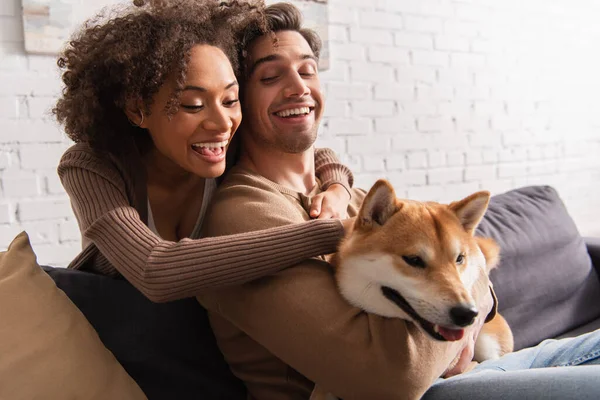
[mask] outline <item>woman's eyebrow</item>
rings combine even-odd
[[[203,92],[205,92],[208,90],[205,88],[200,86],[194,85],[186,85],[183,89],[183,91],[192,90]],[[234,86],[235,86],[239,85],[237,81],[235,80],[225,86],[225,89],[228,89]]]

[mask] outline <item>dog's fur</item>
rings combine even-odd
[[[474,232],[485,212],[490,198],[489,192],[479,192],[448,205],[432,202],[421,202],[398,199],[391,185],[386,180],[380,180],[371,189],[365,199],[352,229],[346,236],[332,260],[340,292],[350,303],[368,312],[387,317],[401,318],[413,322],[434,340],[461,340],[465,329],[475,321],[477,306],[472,296],[472,289],[481,276],[497,266],[499,261],[499,247],[492,239],[475,237]],[[489,359],[494,359],[513,350],[513,338],[511,330],[503,317],[496,313],[494,308],[481,331],[475,346],[475,360],[480,362]],[[319,394],[319,387],[312,398],[330,398]]]
[[[496,312],[491,319],[486,322],[481,331],[475,344],[475,349],[474,360],[478,362],[482,362],[486,360],[497,359],[503,355],[512,352],[514,348],[514,338],[511,330],[507,322],[500,314]],[[490,238],[474,237],[486,261],[486,266],[485,271],[488,275],[490,271],[498,266],[500,259],[500,249],[496,242]]]

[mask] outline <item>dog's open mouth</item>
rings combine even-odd
[[[464,329],[456,329],[444,327],[430,322],[421,317],[399,292],[387,286],[382,286],[381,289],[384,296],[395,304],[416,321],[420,324],[423,329],[432,337],[437,340],[444,341],[456,341],[461,339],[464,335]]]

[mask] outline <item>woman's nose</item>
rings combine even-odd
[[[228,112],[222,107],[217,107],[212,110],[202,124],[204,129],[213,131],[222,132],[228,132],[232,128],[233,124]]]

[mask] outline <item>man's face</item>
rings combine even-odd
[[[249,46],[248,53],[250,73],[245,87],[244,110],[245,135],[249,135],[257,144],[288,153],[300,153],[310,149],[316,139],[318,127],[323,111],[323,101],[318,74],[317,61],[308,43],[297,31],[281,31],[276,33],[278,43],[274,44],[272,35],[266,35],[257,39]]]

